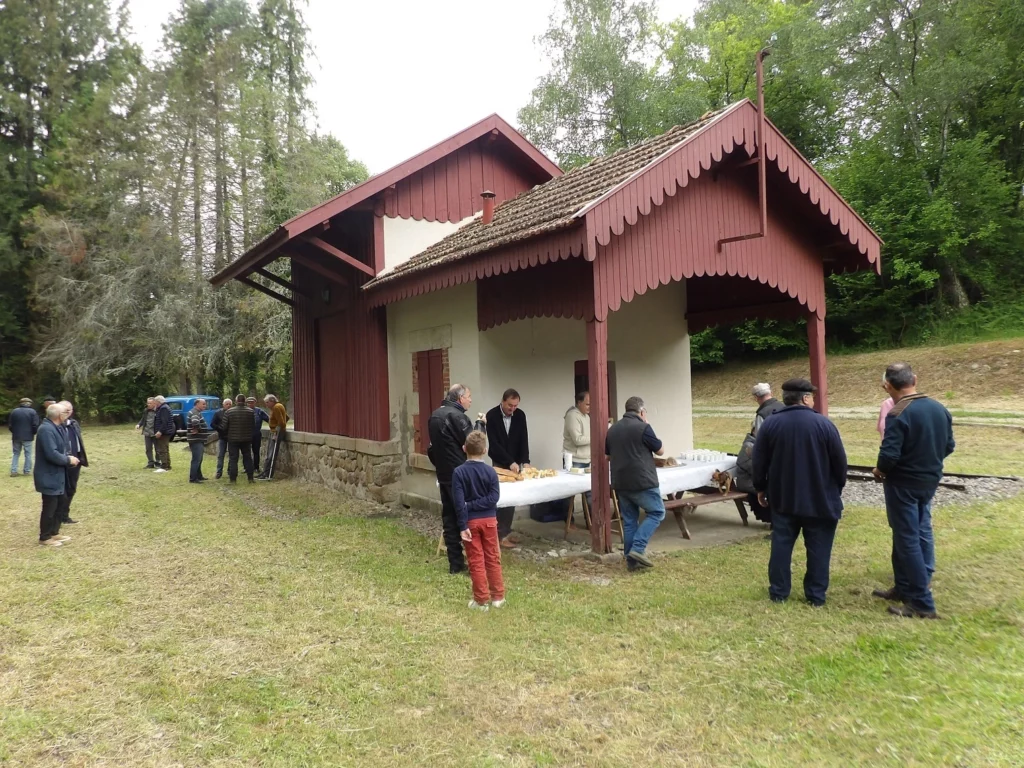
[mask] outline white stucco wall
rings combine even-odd
[[[536,466],[553,468],[561,465],[561,440],[564,412],[574,404],[574,361],[587,359],[585,323],[575,320],[537,318],[506,324],[482,333],[477,330],[476,287],[470,284],[400,302],[388,307],[389,356],[392,423],[409,451],[413,451],[413,420],[419,409],[419,395],[412,392],[412,352],[448,346],[451,381],[464,383],[474,391],[470,418],[497,405],[504,390],[512,386],[520,392],[530,431],[531,459]],[[610,411],[620,418],[626,397],[638,395],[645,399],[652,425],[670,453],[676,454],[693,448],[689,345],[685,316],[686,284],[680,283],[660,287],[623,305],[609,320],[609,359],[615,363],[617,399]]]
[[[419,411],[419,394],[412,391],[412,353],[419,351],[448,348],[451,381],[466,384],[476,393],[480,384],[480,367],[477,322],[476,285],[472,283],[441,291],[433,292],[389,305],[387,309],[389,361],[389,382],[392,430],[394,436],[402,440],[410,451],[414,450],[414,417]],[[438,396],[435,407],[441,403]]]
[[[473,217],[457,223],[420,221],[409,219],[383,217],[385,264],[385,274],[453,232]]]
[[[686,304],[686,281],[658,287],[624,305],[609,317],[609,359],[616,362],[617,393],[619,402],[615,404],[615,416],[621,416],[626,398],[636,395],[645,399],[650,422],[668,452],[674,455],[693,448],[689,337],[685,318]]]

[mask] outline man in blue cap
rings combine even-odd
[[[773,602],[784,602],[790,596],[792,552],[799,534],[803,534],[807,557],[807,571],[804,578],[804,595],[809,604],[817,607],[824,606],[829,582],[830,558],[837,525],[843,509],[841,494],[846,482],[847,458],[838,430],[833,423],[813,410],[815,386],[804,378],[787,380],[782,387],[784,408],[765,420],[759,431],[753,452],[753,480],[760,504],[771,507],[773,523],[769,567],[769,594]]]

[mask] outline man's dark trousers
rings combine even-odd
[[[512,531],[512,527],[514,519],[515,509],[514,507],[497,508],[497,533],[499,542],[509,536]]]
[[[812,604],[824,604],[829,583],[830,558],[838,521],[826,518],[793,517],[774,512],[772,516],[771,551],[769,565],[770,597],[774,600],[786,600],[791,593],[791,568],[792,552],[802,530],[807,556],[807,569],[804,579],[805,598]]]
[[[904,601],[913,608],[923,612],[930,613],[936,611],[929,585],[934,564],[934,547],[931,524],[931,503],[936,489],[911,489],[884,483],[887,518],[893,534],[892,563],[897,591]]]
[[[190,471],[189,480],[193,482],[203,479],[201,468],[205,450],[205,443],[201,441],[194,441],[189,443],[191,455]]]
[[[253,438],[252,445],[253,465],[255,470],[260,470],[260,460],[262,439],[262,435]]]
[[[239,453],[242,457],[244,470],[249,479],[253,480],[253,467],[251,450],[252,446],[251,441],[245,442],[229,442],[229,460],[228,473],[230,481],[236,481],[238,473],[238,465]]]
[[[77,486],[81,470],[81,465],[76,466],[68,466],[66,469],[67,476],[66,489],[61,506],[62,513],[61,522],[66,524],[70,519],[70,507],[77,490]]]
[[[452,492],[451,483],[439,483],[442,506],[442,518],[443,536],[451,571],[459,571],[467,569]]]
[[[50,495],[42,494],[42,504],[40,520],[40,533],[39,540],[44,541],[59,534],[63,515],[65,511],[66,495]]]
[[[223,470],[225,457],[228,451],[228,442],[226,438],[219,438],[218,442],[216,472],[216,477],[219,478],[223,475]]]

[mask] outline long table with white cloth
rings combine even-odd
[[[591,474],[574,474],[563,470],[558,472],[555,476],[500,484],[499,508],[523,506],[562,499],[580,494],[591,490]],[[666,497],[679,492],[691,490],[711,485],[714,471],[730,471],[737,464],[734,456],[723,460],[707,462],[697,461],[687,461],[679,466],[661,468],[657,470],[661,495]]]

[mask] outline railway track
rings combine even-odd
[[[1005,476],[944,472],[943,480],[939,482],[938,487],[961,491],[967,491],[966,483],[948,480],[945,478],[954,478],[959,480],[984,479],[991,479],[1020,482],[1022,478],[1015,476]],[[848,465],[847,478],[854,481],[878,482],[872,473],[873,467],[861,465]]]

